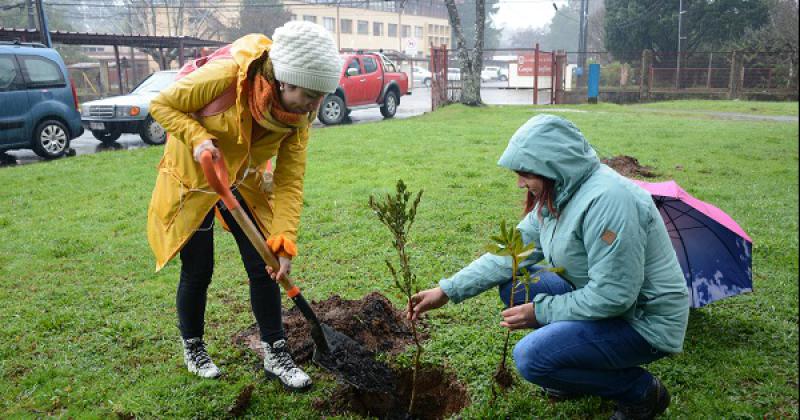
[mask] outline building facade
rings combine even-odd
[[[283,4],[292,15],[292,20],[305,20],[319,24],[331,32],[340,50],[374,50],[397,51],[410,54],[415,58],[427,58],[430,54],[430,46],[451,45],[451,29],[446,9],[443,2],[424,2],[417,0],[408,0],[401,9],[395,1],[367,3],[357,6],[341,6],[336,1],[286,0]]]

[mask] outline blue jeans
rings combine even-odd
[[[664,357],[667,353],[655,349],[623,319],[618,318],[609,319],[553,322],[533,331],[517,343],[513,351],[513,357],[520,375],[534,384],[572,394],[588,394],[629,403],[642,400],[653,380],[653,376],[640,366]],[[554,295],[564,294],[572,291],[571,286],[556,274],[547,272],[542,275],[539,283],[531,284],[529,295],[531,299],[539,293]],[[500,297],[508,307],[511,293],[511,281],[499,286]],[[520,284],[514,294],[515,305],[525,303],[525,289]],[[528,270],[533,273],[537,268]]]

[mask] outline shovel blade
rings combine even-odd
[[[373,353],[349,337],[337,331],[325,324],[320,324],[320,329],[328,346],[328,352],[316,345],[312,359],[316,364],[332,373],[340,380],[362,391],[370,392],[389,393],[395,388],[395,376],[393,372],[386,364],[376,361]]]

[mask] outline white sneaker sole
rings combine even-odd
[[[263,369],[266,375],[269,380],[276,380],[288,391],[293,392],[297,392],[301,393],[310,390],[313,386],[313,381],[304,386],[300,387],[294,387],[284,382],[276,375],[270,372],[265,369]]]

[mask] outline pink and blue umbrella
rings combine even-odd
[[[679,262],[682,268],[690,292],[692,307],[698,308],[717,300],[752,291],[752,240],[734,220],[719,208],[693,197],[673,181],[654,183],[632,180],[650,193],[664,221]]]

